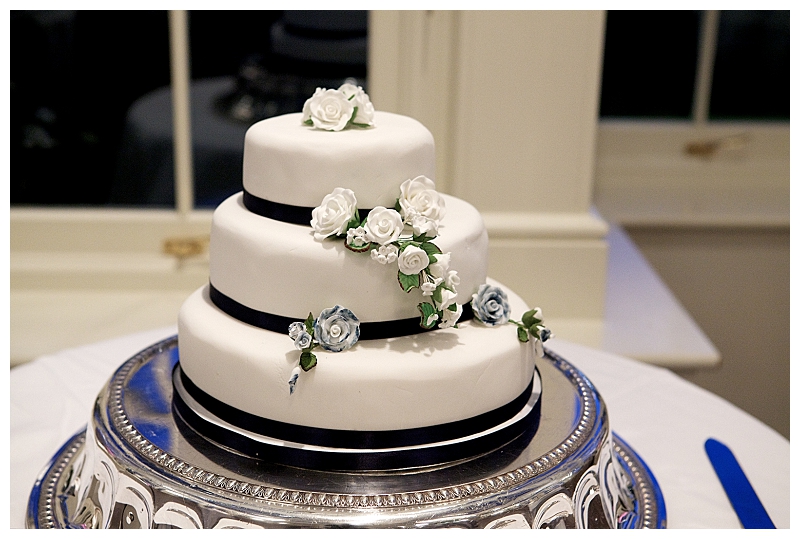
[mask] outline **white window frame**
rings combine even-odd
[[[599,120],[594,202],[606,219],[628,226],[678,226],[789,227],[789,122],[710,122],[707,117],[719,16],[719,11],[705,11],[703,17],[692,121],[643,121]]]

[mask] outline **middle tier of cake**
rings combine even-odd
[[[369,253],[353,253],[346,248],[343,241],[328,240],[316,242],[311,228],[270,219],[250,212],[243,204],[241,192],[225,200],[214,212],[210,248],[210,282],[214,290],[237,309],[302,320],[310,313],[318,314],[324,309],[339,305],[352,311],[361,322],[383,322],[419,318],[420,294],[404,292],[398,282],[397,265],[384,265],[372,259]],[[488,238],[480,213],[467,202],[444,194],[448,211],[441,223],[436,244],[444,253],[450,253],[450,269],[457,270],[460,280],[456,302],[467,305],[480,285],[486,281],[488,253]]]

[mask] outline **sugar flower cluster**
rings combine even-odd
[[[552,337],[552,332],[543,325],[542,311],[538,307],[524,313],[520,321],[510,320],[511,311],[506,293],[500,287],[483,284],[473,296],[471,304],[475,318],[485,325],[494,327],[511,322],[517,326],[517,337],[522,343],[531,342],[538,357],[544,357],[543,343]]]
[[[454,327],[461,316],[463,308],[456,301],[457,293],[456,289],[460,282],[457,271],[450,269],[450,253],[443,253],[433,241],[438,236],[440,224],[446,210],[444,198],[436,190],[434,181],[424,176],[403,181],[394,208],[374,207],[362,221],[359,215],[356,196],[350,189],[338,188],[324,197],[320,205],[313,210],[311,224],[315,239],[321,241],[330,238],[343,238],[346,248],[357,253],[369,253],[372,260],[384,265],[397,264],[397,277],[399,285],[406,293],[418,288],[425,299],[418,304],[420,324],[424,329]]]
[[[351,125],[364,128],[374,126],[374,108],[368,96],[361,87],[346,83],[336,89],[317,88],[314,94],[305,102],[302,113],[302,123],[322,130],[335,131],[340,131]]]
[[[294,341],[295,347],[301,351],[299,364],[292,371],[289,382],[290,394],[294,392],[299,375],[301,371],[308,371],[316,365],[317,359],[313,351],[317,345],[329,352],[339,352],[349,349],[358,341],[360,334],[360,320],[348,309],[337,305],[331,308],[323,310],[315,319],[311,312],[305,321],[291,323],[288,329],[290,338]]]

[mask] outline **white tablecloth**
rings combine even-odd
[[[789,528],[790,459],[789,442],[769,427],[722,399],[683,380],[667,370],[553,338],[547,345],[585,373],[594,384],[607,404],[612,429],[645,460],[660,485],[666,504],[668,528],[740,528],[739,523],[705,454],[704,441],[712,436],[728,445],[739,460],[776,526]],[[174,326],[63,351],[14,368],[10,374],[10,524],[12,528],[24,527],[27,500],[35,479],[58,449],[69,437],[86,426],[96,395],[117,367],[140,350],[177,332]]]

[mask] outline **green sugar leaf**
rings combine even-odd
[[[401,287],[405,292],[409,292],[411,290],[420,286],[420,274],[408,275],[398,271],[398,280]]]
[[[541,323],[541,320],[534,316],[535,310],[529,310],[523,314],[522,318],[522,322],[526,327],[530,328]]]
[[[402,214],[402,207],[400,203],[400,199],[398,198],[397,198],[395,203],[394,208],[397,212]]]
[[[440,248],[434,244],[428,241],[424,241],[418,246],[423,250],[429,255],[429,258],[433,264],[435,261],[432,257],[436,254],[441,254],[442,252]]]
[[[300,358],[300,365],[303,370],[307,372],[314,367],[317,363],[317,358],[312,352],[308,351],[302,351]]]
[[[432,315],[437,313],[435,307],[429,303],[418,303],[418,309],[421,313],[420,326],[426,329],[430,329],[435,326],[436,321],[438,321],[438,318],[431,323],[428,323],[428,321]]]
[[[433,300],[437,303],[441,304],[442,302],[442,289],[444,288],[443,284],[436,287],[436,288],[433,292],[432,296],[431,296]]]
[[[345,240],[345,245],[347,249],[353,252],[359,253],[363,253],[371,249],[373,245],[371,244],[373,243],[368,243],[362,246],[358,247],[351,244],[346,241]]]
[[[518,327],[517,330],[517,336],[519,340],[520,341],[524,343],[529,341],[529,335],[526,329],[522,328],[523,327]]]
[[[314,319],[314,315],[310,312],[306,320],[304,321],[305,323],[306,330],[308,333],[313,335]]]

